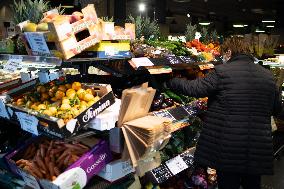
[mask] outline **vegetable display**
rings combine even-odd
[[[76,161],[84,154],[90,149],[86,146],[78,142],[66,143],[61,141],[53,140],[49,140],[45,139],[39,143],[34,143],[29,146],[24,152],[24,153],[20,159],[16,160],[16,165],[26,171],[30,174],[39,179],[43,179],[54,180],[67,168]]]

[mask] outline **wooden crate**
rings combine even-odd
[[[80,53],[84,50],[94,45],[100,41],[99,34],[99,29],[98,20],[95,9],[94,5],[89,5],[82,10],[84,18],[71,24],[69,19],[65,18],[59,19],[53,22],[49,23],[49,28],[50,32],[55,34],[58,44],[60,52],[62,52],[64,59],[68,59]],[[83,31],[87,31],[89,34],[89,36],[83,39],[79,39],[75,36]]]

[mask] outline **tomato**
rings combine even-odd
[[[72,85],[72,89],[76,90],[77,92],[80,88],[81,90],[81,83],[79,82],[73,82]]]

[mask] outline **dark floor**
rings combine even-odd
[[[262,179],[262,189],[284,189],[284,157],[283,152],[278,160],[277,158],[274,162],[274,175],[270,176],[263,176]]]
[[[279,153],[277,157],[274,161],[274,175],[270,176],[263,176],[262,179],[262,189],[284,189],[284,149],[282,149],[280,153]],[[274,144],[275,148],[274,151],[276,152],[284,143],[284,132],[276,132],[274,136]]]

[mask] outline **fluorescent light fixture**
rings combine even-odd
[[[70,8],[70,9],[75,7],[71,5],[63,5],[60,7],[64,8],[68,8],[66,9]]]
[[[236,28],[243,28],[245,26],[241,24],[234,24],[233,27]]]
[[[268,25],[265,27],[270,28],[274,28],[274,25]]]
[[[187,14],[187,17],[190,18],[190,14]]]
[[[199,25],[206,26],[210,25],[210,22],[199,22]]]
[[[144,12],[146,8],[146,5],[144,3],[140,3],[138,6],[138,8],[140,12]]]
[[[246,27],[249,25],[246,24],[242,26]]]
[[[266,31],[257,29],[254,31],[257,33],[264,33]]]
[[[262,23],[275,23],[275,20],[262,20]]]

